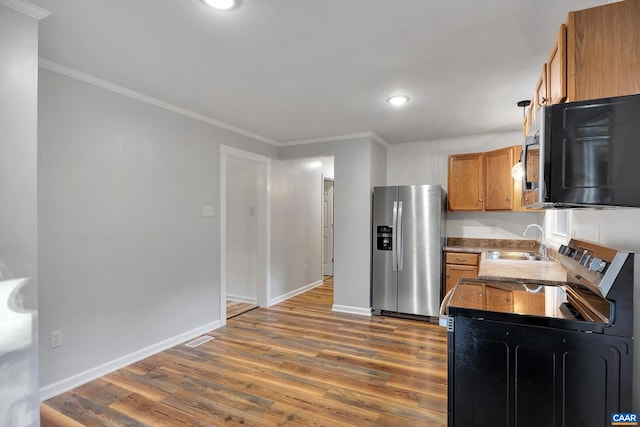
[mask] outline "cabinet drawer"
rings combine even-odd
[[[475,253],[467,253],[447,252],[445,256],[445,263],[448,264],[476,265],[480,264],[479,263],[479,254]]]

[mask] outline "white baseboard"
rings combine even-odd
[[[367,308],[357,307],[338,305],[334,304],[332,307],[332,311],[337,312],[367,316],[371,316],[371,308]]]
[[[40,400],[43,401],[87,383],[146,358],[197,337],[212,330],[218,329],[226,323],[222,321],[216,321],[191,330],[134,352],[67,378],[57,382],[40,388]]]
[[[257,305],[257,298],[246,297],[242,296],[226,294],[226,299],[228,300],[247,303]]]
[[[321,280],[314,282],[280,296],[270,299],[269,306],[282,302],[297,295],[301,294],[320,285],[324,282]]]

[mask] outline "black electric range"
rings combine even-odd
[[[497,280],[463,279],[445,298],[441,312],[446,315],[449,356],[449,426],[598,426],[610,425],[612,413],[631,412],[633,324],[633,254],[576,239],[559,248],[557,259],[568,272],[566,282],[541,282],[533,280]]]

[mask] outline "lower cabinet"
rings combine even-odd
[[[556,426],[571,427],[600,427],[610,425],[612,412],[632,412],[632,339],[628,338],[517,324],[455,316],[452,330],[448,334],[448,409],[448,427],[486,426],[499,427],[515,426],[524,427]]]
[[[458,282],[462,278],[475,278],[478,276],[479,254],[475,253],[451,252],[445,252],[445,258],[444,292],[443,296],[451,290]]]

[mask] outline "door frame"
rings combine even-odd
[[[322,242],[324,230],[323,222],[324,218],[324,196],[325,182],[329,180],[332,184],[332,189],[335,190],[335,179],[332,177],[325,176],[323,172],[322,176],[321,205],[323,209],[321,216],[321,250],[323,249]],[[332,272],[331,277],[333,277],[335,268],[334,263],[334,240],[335,236],[334,217],[334,207],[333,192],[332,190],[331,199],[331,206],[332,210],[331,215],[332,220],[331,229],[331,259],[331,270]],[[324,266],[322,263],[321,268],[323,278],[325,275]]]
[[[271,237],[271,197],[270,192],[271,170],[271,158],[269,157],[224,145],[220,145],[220,284],[220,322],[226,324],[227,261],[227,237],[226,233],[227,219],[227,180],[228,158],[234,158],[255,163],[259,173],[263,174],[265,182],[258,189],[257,215],[259,219],[258,224],[258,240],[257,249],[259,258],[258,267],[257,306],[268,307],[270,291],[271,247],[270,243]]]

